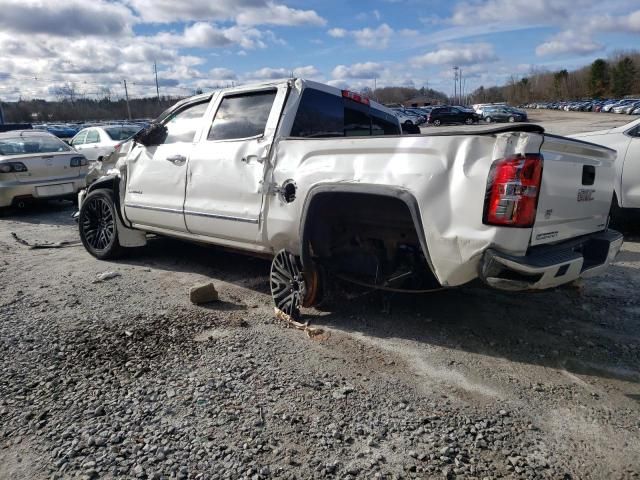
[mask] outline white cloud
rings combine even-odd
[[[358,45],[369,48],[381,49],[386,48],[393,33],[393,29],[386,24],[383,24],[375,29],[367,28],[352,31],[351,34],[355,39]]]
[[[342,38],[346,36],[348,32],[345,29],[341,28],[333,28],[328,31],[329,35],[335,38]]]
[[[310,25],[322,26],[326,24],[326,20],[318,15],[314,10],[299,10],[288,7],[284,5],[279,5],[269,2],[264,7],[251,9],[246,10],[237,15],[236,20],[239,25],[272,25],[287,26]]]
[[[357,63],[349,66],[341,65],[335,67],[332,72],[332,76],[334,80],[357,79],[371,79],[379,77],[385,68],[381,64],[373,62],[366,62],[364,63]]]
[[[491,62],[497,60],[493,45],[483,42],[478,43],[456,44],[446,44],[442,45],[436,50],[427,53],[423,55],[412,58],[410,63],[417,67],[425,67],[431,65],[459,65],[463,66]]]
[[[233,70],[226,68],[212,68],[208,73],[208,78],[215,80],[233,80],[237,79],[237,74]]]
[[[13,32],[35,34],[44,34],[67,37],[90,36],[108,36],[121,35],[130,33],[130,25],[134,19],[130,10],[123,6],[102,0],[94,0],[90,2],[79,0],[66,0],[62,2],[54,2],[42,0],[1,0],[0,5],[0,30],[7,32]]]
[[[129,5],[138,13],[144,22],[161,23],[171,23],[181,21],[224,21],[233,20],[242,25],[275,25],[286,26],[309,25],[325,25],[327,21],[312,10],[304,10],[296,9],[268,0],[225,0],[205,1],[183,0],[126,0]]]
[[[547,41],[541,44],[536,47],[536,55],[540,56],[559,55],[569,54],[578,55],[585,55],[594,53],[603,49],[603,45],[590,38],[588,34],[582,33],[577,33],[573,31],[564,31],[554,36]]]
[[[387,47],[391,38],[395,31],[388,25],[385,23],[375,28],[369,28],[369,27],[357,30],[348,30],[341,28],[332,28],[326,33],[335,38],[342,38],[349,37],[354,38],[358,45],[366,48],[383,49]]]
[[[245,78],[252,80],[274,80],[288,78],[292,76],[297,77],[309,78],[318,77],[320,74],[319,70],[313,65],[308,65],[306,66],[298,67],[290,69],[284,68],[279,68],[265,67],[249,73],[245,75]]]
[[[456,5],[450,21],[456,25],[473,25],[493,23],[524,22],[531,26],[537,22],[549,23],[554,20],[559,23],[568,18],[578,9],[590,6],[593,0],[489,0],[484,2],[462,2]]]
[[[229,46],[235,44],[244,49],[265,48],[267,44],[262,40],[264,33],[254,28],[250,28],[238,26],[234,26],[222,29],[216,26],[206,22],[198,22],[185,28],[182,34],[163,32],[158,33],[155,37],[152,37],[153,41],[169,46],[187,48],[217,48]]]

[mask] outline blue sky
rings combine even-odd
[[[429,0],[371,0],[365,1],[303,0],[68,0],[59,3],[46,0],[0,0],[0,99],[55,96],[56,88],[68,84],[82,95],[123,95],[122,80],[126,79],[134,96],[155,94],[152,64],[157,61],[162,93],[187,95],[195,89],[281,78],[293,74],[355,89],[376,85],[430,86],[450,94],[453,87],[452,65],[460,65],[466,80],[466,90],[503,83],[511,77],[524,77],[533,69],[575,68],[617,50],[633,48],[640,39],[640,2],[636,0],[454,0],[441,2]]]

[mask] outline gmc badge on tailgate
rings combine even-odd
[[[579,202],[583,202],[592,201],[593,199],[593,195],[596,191],[593,189],[579,189],[577,195],[577,201]]]

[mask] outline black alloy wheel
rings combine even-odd
[[[81,240],[88,252],[99,259],[116,258],[121,252],[121,248],[117,237],[116,214],[111,191],[105,190],[97,190],[90,193],[83,202],[78,220]]]
[[[271,293],[276,307],[293,319],[297,320],[300,314],[300,310],[306,295],[306,285],[299,258],[286,250],[282,250],[277,253],[272,262],[270,275]]]

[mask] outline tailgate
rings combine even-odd
[[[545,134],[541,150],[544,159],[542,180],[536,218],[530,245],[536,245],[555,242],[603,230],[606,228],[613,195],[616,151],[607,148],[573,139]]]

